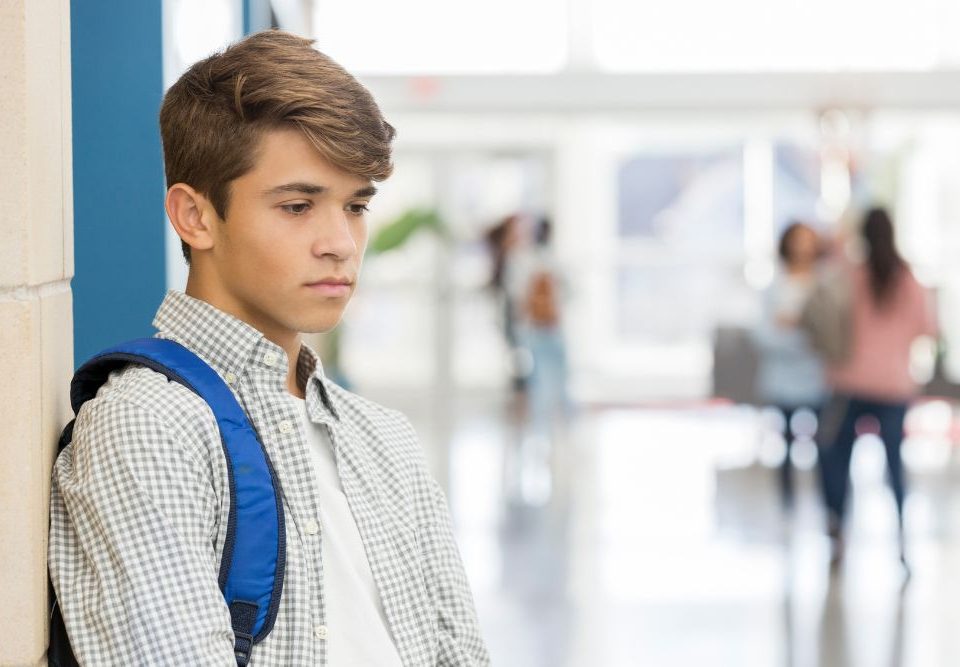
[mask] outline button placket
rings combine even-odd
[[[322,527],[319,508],[313,500],[308,498],[305,506],[289,508],[289,516],[296,527],[296,532],[291,535],[296,541],[304,565],[309,573],[310,586],[314,592],[311,596],[315,639],[321,642],[327,638],[327,626],[317,623],[325,618],[325,607],[322,595],[323,569],[321,552]],[[303,477],[312,469],[309,460],[309,446],[304,433],[297,425],[301,420],[291,402],[289,411],[276,415],[272,432],[278,435],[273,439],[279,456],[291,470],[296,484],[308,483]],[[264,380],[269,378],[270,386],[269,400],[281,402],[279,397],[286,397],[287,389],[282,375],[264,370],[262,374]],[[291,447],[291,434],[297,434],[303,442]],[[261,358],[265,366],[270,353],[266,352]]]

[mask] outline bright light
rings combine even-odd
[[[740,71],[929,70],[955,55],[955,46],[950,45],[948,21],[956,31],[959,14],[947,14],[936,0],[812,0],[801,2],[782,0],[673,0],[669,2],[633,2],[629,0],[593,0],[593,37],[598,62],[606,69],[621,71]]]
[[[924,336],[916,340],[912,346],[910,352],[910,373],[912,378],[919,383],[924,384],[930,381],[934,375],[935,365],[936,341],[930,337]]]
[[[794,466],[801,470],[812,470],[816,464],[818,457],[818,450],[816,445],[812,439],[807,437],[795,439],[790,451],[791,460]]]
[[[565,64],[567,52],[566,13],[564,5],[547,0],[491,0],[481,3],[463,3],[444,0],[408,0],[404,2],[381,0],[360,0],[356,2],[316,2],[313,23],[318,49],[332,57],[350,71],[371,74],[529,73],[558,71]]]
[[[812,438],[816,432],[818,424],[817,416],[812,410],[805,408],[800,408],[793,414],[790,422],[791,430],[797,437]]]
[[[235,39],[233,3],[228,0],[207,0],[203,2],[180,2],[176,4],[174,18],[174,44],[181,63],[187,66],[223,48]]]
[[[771,284],[775,275],[775,268],[772,260],[766,259],[758,259],[747,261],[744,266],[744,278],[747,284],[752,288],[758,290],[763,290]]]
[[[762,438],[758,458],[761,465],[770,468],[775,468],[779,467],[784,463],[787,453],[786,444],[782,435],[778,433],[768,433]]]

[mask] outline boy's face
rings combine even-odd
[[[367,239],[366,207],[375,190],[368,179],[345,173],[324,159],[303,133],[293,128],[267,131],[259,145],[254,169],[232,182],[226,222],[212,225],[214,243],[208,254],[207,287],[216,295],[217,307],[247,322],[276,342],[299,332],[324,332],[336,326],[355,288]]]

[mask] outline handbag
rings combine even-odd
[[[849,359],[852,343],[852,327],[851,294],[849,276],[843,271],[835,268],[821,272],[802,310],[799,321],[800,328],[805,332],[812,348],[827,364],[837,366]]]

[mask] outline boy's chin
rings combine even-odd
[[[341,320],[342,316],[342,312],[334,316],[320,319],[320,318],[304,323],[299,329],[300,333],[311,334],[323,334],[328,333],[337,327]]]

